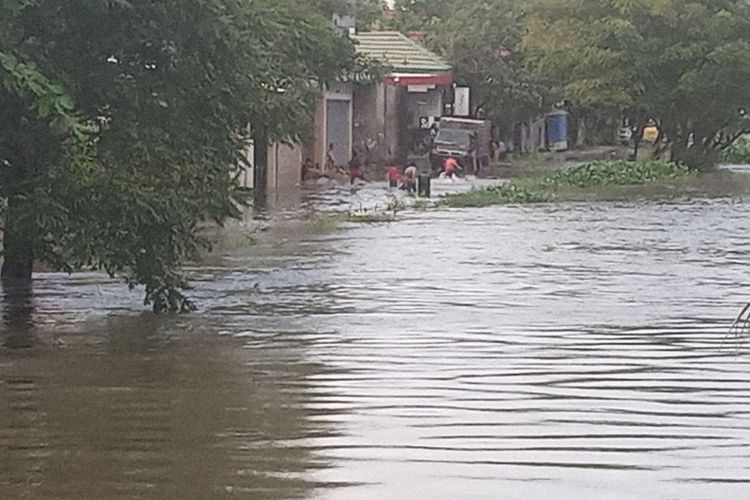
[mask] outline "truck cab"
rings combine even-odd
[[[434,171],[440,171],[447,157],[455,157],[468,173],[476,174],[483,168],[489,165],[489,153],[491,124],[487,121],[482,120],[451,118],[442,118],[440,123],[438,132],[434,140],[430,155],[430,160]]]

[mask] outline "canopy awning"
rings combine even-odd
[[[432,85],[437,86],[444,86],[451,85],[454,81],[453,75],[451,73],[429,74],[391,73],[384,78],[388,84],[396,86],[408,87],[409,86],[428,86]]]

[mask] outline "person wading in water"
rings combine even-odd
[[[452,157],[448,157],[445,161],[444,166],[444,171],[447,178],[453,179],[456,175],[461,169],[460,165],[456,159]]]
[[[349,163],[350,184],[354,184],[358,180],[363,182],[367,182],[360,162],[356,152],[353,155],[352,159]]]
[[[416,165],[412,162],[405,168],[403,176],[401,180],[401,189],[406,191],[410,193],[415,193],[417,186],[417,174],[418,174]]]

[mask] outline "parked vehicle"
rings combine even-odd
[[[447,158],[452,157],[458,160],[467,173],[477,173],[483,168],[488,167],[490,159],[491,122],[484,120],[445,117],[440,120],[439,129],[434,141],[430,156],[430,160],[434,170],[439,171]]]

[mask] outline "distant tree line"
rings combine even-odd
[[[565,101],[576,115],[594,123],[628,118],[638,131],[652,118],[657,121],[664,136],[673,141],[677,158],[701,165],[715,161],[720,151],[749,129],[750,85],[750,3],[742,0],[396,0],[397,30],[424,32],[426,43],[453,62],[458,80],[473,87],[475,106],[482,106],[493,120],[507,124],[527,117],[530,112],[547,110],[554,103]]]

